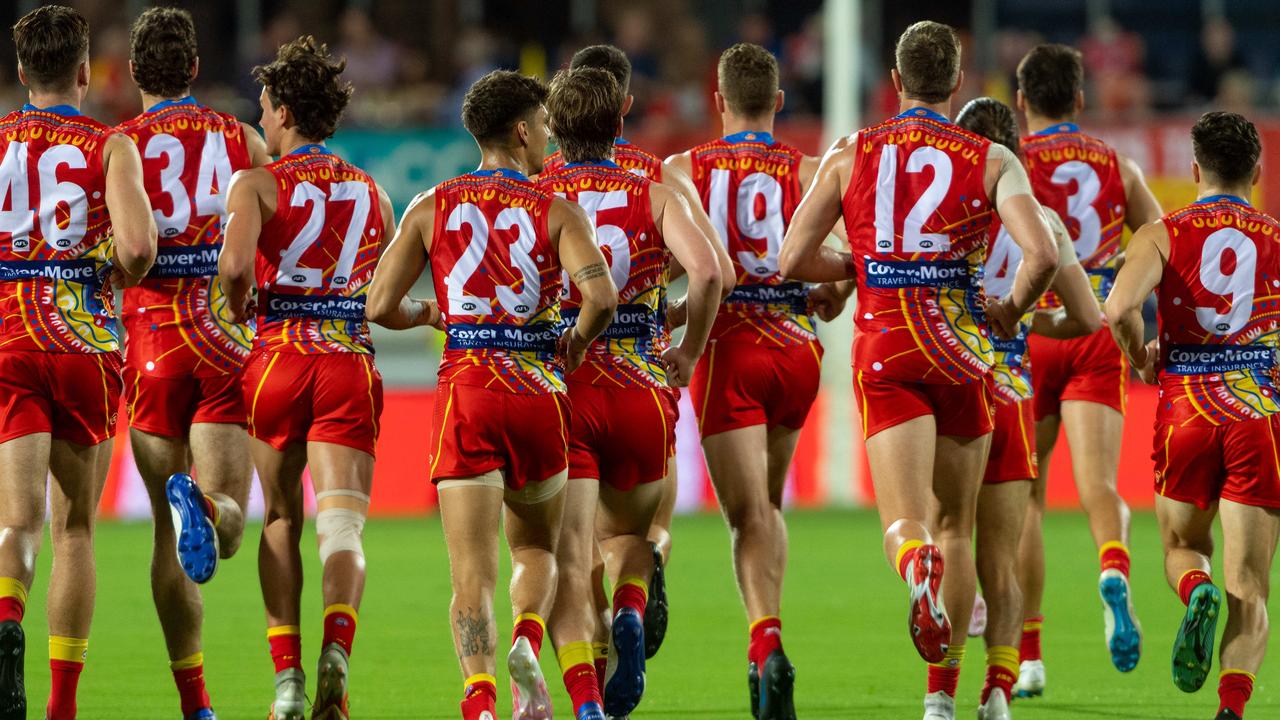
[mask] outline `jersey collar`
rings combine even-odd
[[[1035,133],[1035,135],[1044,135],[1070,133],[1080,133],[1080,128],[1075,122],[1064,122],[1055,124]]]
[[[597,161],[585,161],[570,163],[566,163],[565,169],[581,167],[604,167],[617,169],[621,169],[621,167],[611,160],[601,160]]]
[[[1233,202],[1247,206],[1251,206],[1248,200],[1235,195],[1227,194],[1218,194],[1196,200],[1194,204],[1199,205],[1203,205],[1224,202]]]
[[[24,112],[45,112],[65,116],[80,116],[82,113],[76,108],[72,106],[64,104],[55,105],[44,108],[39,108],[27,102],[22,108]]]
[[[167,99],[159,102],[147,109],[147,112],[153,112],[170,107],[182,105],[199,105],[193,96],[189,95],[179,99]]]
[[[632,144],[627,140],[621,137],[616,137],[614,143],[614,144],[619,146]]]
[[[500,168],[492,170],[475,170],[472,175],[480,177],[509,177],[526,182],[531,182],[527,176],[516,170],[508,168]]]
[[[894,119],[917,119],[921,118],[930,119],[938,122],[950,124],[951,121],[945,116],[927,108],[918,107],[906,110],[898,114]]]
[[[766,145],[772,145],[774,141],[772,134],[768,132],[754,131],[744,131],[722,137],[724,141],[730,143],[747,143],[745,142],[760,143]]]
[[[289,156],[306,154],[327,155],[332,154],[332,151],[323,145],[317,144],[307,144],[297,148],[286,155]]]

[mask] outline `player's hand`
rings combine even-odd
[[[1013,305],[1011,298],[1007,297],[999,300],[988,299],[985,308],[986,315],[992,330],[1001,339],[1013,339],[1017,335],[1021,316]]]
[[[838,317],[843,312],[848,297],[837,291],[832,283],[825,283],[816,286],[810,290],[808,297],[808,312],[815,315],[824,322],[830,322]]]
[[[417,300],[420,306],[418,318],[420,325],[429,326],[441,331],[445,331],[446,329],[442,313],[437,302],[433,300],[426,299],[422,300]]]
[[[666,319],[666,326],[668,331],[684,326],[687,322],[687,306],[685,298],[680,298],[667,304]]]
[[[256,303],[252,297],[246,298],[242,303],[236,303],[228,296],[226,306],[226,312],[229,320],[234,323],[243,324],[256,314]]]
[[[1156,369],[1155,371],[1156,359],[1159,355],[1159,338],[1154,338],[1144,346],[1145,358],[1134,358],[1134,363],[1140,378],[1144,383],[1153,385],[1157,384]]]
[[[126,272],[118,266],[113,266],[109,272],[107,278],[108,284],[113,287],[120,288],[129,288],[138,286],[145,276],[133,276]]]
[[[566,368],[566,374],[570,374],[583,364],[586,352],[589,346],[589,342],[584,341],[576,330],[576,326],[572,326],[563,332],[558,342],[558,352],[564,360]]]
[[[693,368],[698,358],[693,356],[680,345],[673,345],[662,353],[661,357],[667,373],[667,382],[670,387],[687,387],[690,382]]]

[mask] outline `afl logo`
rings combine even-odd
[[[1221,333],[1227,333],[1230,329],[1230,325],[1227,323],[1217,323],[1215,327]]]
[[[924,248],[932,248],[934,244],[932,240],[920,240],[920,246]]]
[[[164,230],[166,237],[171,237],[175,236],[179,234],[179,230],[173,227],[169,227]]]
[[[769,268],[765,266],[761,265],[756,267],[756,272],[759,274],[766,274],[769,272]]]
[[[461,306],[465,312],[471,312],[477,309],[477,304],[473,302],[466,302]]]
[[[63,249],[70,247],[72,244],[72,240],[67,238],[62,238],[55,241],[56,246]]]
[[[300,273],[294,275],[290,278],[296,283],[302,283],[306,281],[306,276]]]
[[[342,276],[335,276],[332,282],[332,285],[337,286],[345,286],[348,282],[349,278]]]
[[[517,313],[525,313],[529,311],[529,306],[525,304],[520,304],[514,308]]]

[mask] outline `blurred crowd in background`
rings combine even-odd
[[[278,44],[304,33],[315,34],[348,60],[347,76],[357,89],[346,125],[371,128],[457,125],[461,96],[471,82],[493,68],[510,67],[546,76],[565,64],[575,48],[598,42],[614,42],[633,60],[635,108],[628,121],[652,133],[703,128],[715,122],[711,96],[718,52],[739,39],[761,44],[779,56],[788,118],[817,118],[822,114],[823,39],[822,0],[221,0],[214,2],[179,1],[196,15],[202,65],[196,92],[202,101],[256,120],[256,92],[247,69],[273,56]],[[1280,35],[1280,4],[1270,0],[1013,0],[932,1],[844,0],[861,2],[864,8],[861,85],[869,118],[892,112],[896,102],[888,80],[893,38],[910,22],[927,16],[959,26],[966,35],[966,98],[986,93],[1010,100],[1016,63],[1029,47],[1044,40],[1068,42],[1082,49],[1088,77],[1090,113],[1108,120],[1140,119],[1157,112],[1190,111],[1211,106],[1249,113],[1280,108],[1280,44],[1267,40]],[[88,109],[105,121],[125,120],[138,112],[140,102],[128,75],[128,26],[134,14],[150,3],[139,0],[62,0],[83,10],[93,23],[93,82]],[[17,81],[11,43],[6,32],[0,46],[0,104],[9,109],[25,100]],[[0,15],[7,25],[36,3],[29,0],[3,0]],[[977,11],[995,14],[988,33],[975,34]]]

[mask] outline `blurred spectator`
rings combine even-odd
[[[397,45],[379,34],[375,28],[372,19],[364,10],[353,7],[343,13],[340,23],[340,40],[335,53],[345,57],[347,62],[345,76],[359,91],[371,91],[394,87],[399,79],[400,58]]]
[[[646,4],[629,5],[615,16],[612,28],[614,43],[627,54],[632,66],[631,92],[636,98],[629,116],[634,120],[642,119],[649,110],[650,103],[654,102],[657,89],[656,85],[661,71],[660,60],[653,41],[653,10]],[[677,29],[675,22],[665,22],[663,32]],[[664,34],[664,48],[668,38]]]
[[[1217,93],[1213,100],[1213,109],[1233,112],[1247,116],[1252,116],[1256,110],[1255,101],[1257,94],[1257,88],[1253,76],[1245,70],[1232,70],[1224,73],[1219,79]]]
[[[811,14],[804,22],[800,30],[784,39],[780,64],[781,80],[786,93],[786,112],[791,115],[820,115],[822,108],[823,78],[823,35],[822,12]]]
[[[464,29],[454,48],[454,62],[457,69],[457,73],[453,88],[436,111],[436,120],[440,125],[461,128],[461,107],[464,96],[471,84],[492,70],[497,69],[497,42],[487,30],[476,27]]]
[[[1103,16],[1092,24],[1088,33],[1079,43],[1086,74],[1086,86],[1093,85],[1093,107],[1103,116],[1131,116],[1144,114],[1150,107],[1150,87],[1141,69],[1145,50],[1142,38],[1135,33],[1125,30],[1110,16]]]
[[[1246,69],[1246,62],[1243,54],[1236,43],[1234,29],[1224,17],[1215,17],[1205,24],[1200,34],[1200,45],[1192,67],[1189,83],[1189,100],[1194,103],[1206,103],[1218,97],[1223,89],[1221,85],[1226,76],[1240,73]]]

